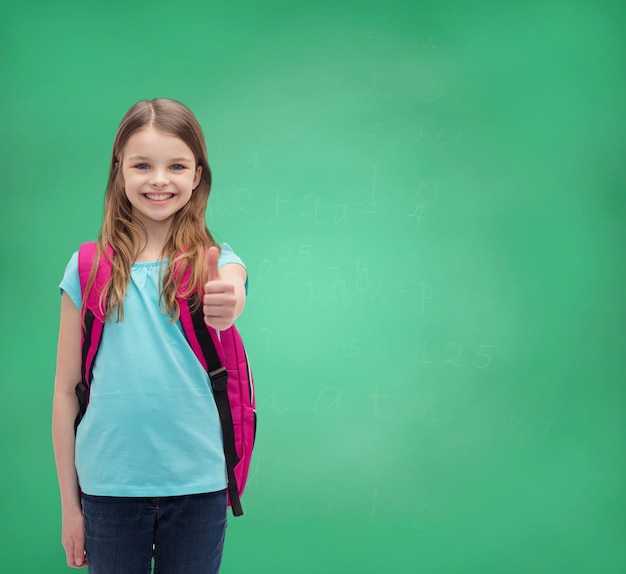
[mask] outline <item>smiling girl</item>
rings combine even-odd
[[[89,406],[75,433],[74,422],[79,411],[74,388],[81,377],[82,297],[79,280],[77,252],[70,258],[61,285],[61,312],[53,409],[53,438],[62,505],[62,541],[69,567],[88,567],[91,574],[146,574],[153,558],[160,574],[205,574],[218,572],[222,556],[227,512],[226,475],[220,423],[208,376],[187,343],[179,319],[178,296],[193,298],[203,305],[205,324],[217,330],[229,328],[245,307],[246,267],[227,244],[218,246],[205,225],[205,212],[212,184],[202,129],[190,110],[175,100],[138,101],[124,116],[115,137],[105,198],[105,212],[91,278],[109,246],[114,251],[112,275],[107,288],[106,324],[93,371]],[[183,286],[180,279],[187,268],[191,271],[189,283]]]

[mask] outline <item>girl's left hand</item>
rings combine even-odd
[[[235,286],[231,281],[225,280],[222,276],[218,267],[219,253],[217,247],[211,247],[208,252],[208,282],[204,285],[203,306],[204,320],[207,325],[215,329],[224,330],[232,326],[236,317],[238,305],[238,299]]]

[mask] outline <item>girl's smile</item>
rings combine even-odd
[[[157,202],[162,202],[169,199],[174,196],[172,195],[174,194],[145,194],[145,198],[146,197],[151,200]]]

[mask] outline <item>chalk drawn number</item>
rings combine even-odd
[[[495,345],[482,344],[476,353],[475,358],[473,365],[477,368],[483,369],[489,366],[492,361],[492,357],[490,353],[485,351],[495,347]]]

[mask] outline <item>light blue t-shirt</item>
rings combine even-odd
[[[172,323],[159,307],[161,262],[133,264],[124,302],[124,318],[122,322],[107,321],[93,371],[89,407],[77,430],[75,462],[81,488],[86,494],[113,496],[173,496],[223,490],[227,483],[220,422],[207,374],[188,344],[179,321]],[[78,273],[78,254],[74,253],[67,267],[59,289],[66,292],[80,310],[82,303]],[[222,244],[219,267],[232,262],[244,265],[227,244]]]

